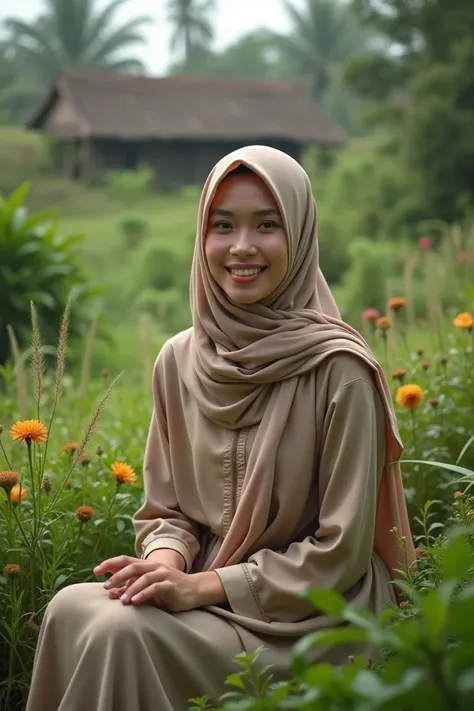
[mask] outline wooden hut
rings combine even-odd
[[[346,141],[344,131],[326,117],[317,103],[304,91],[294,84],[262,80],[187,76],[159,78],[77,70],[66,70],[61,73],[27,126],[56,138],[60,144],[59,167],[66,173],[76,178],[89,178],[110,170],[133,170],[143,163],[152,166],[156,173],[156,186],[162,188],[202,183],[212,166],[225,154],[244,145],[263,143],[281,149],[298,160],[305,145],[340,146]]]

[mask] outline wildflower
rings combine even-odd
[[[449,359],[448,358],[447,356],[443,355],[440,359],[441,364],[445,365],[447,364]]]
[[[464,497],[464,492],[457,490],[458,491],[454,492],[454,497],[455,499],[459,499]]]
[[[13,471],[0,471],[0,488],[2,488],[8,493],[13,487],[19,483],[20,479],[19,474]]]
[[[421,347],[416,349],[416,352],[419,357],[423,356],[424,352],[425,352],[424,348]]]
[[[91,520],[94,516],[94,510],[91,506],[83,505],[77,508],[75,513],[76,517],[81,523],[85,523]]]
[[[102,457],[104,454],[104,450],[99,444],[96,449],[96,453],[98,457]]]
[[[424,360],[421,365],[422,365],[422,367],[425,371],[428,370],[431,365],[431,362],[428,360]]]
[[[67,490],[68,488],[68,490],[72,488],[72,482],[68,480],[69,481],[66,481],[64,485]]]
[[[17,575],[21,573],[21,567],[20,565],[15,563],[10,563],[12,564],[6,564],[3,569],[3,575],[12,577]]]
[[[11,502],[17,504],[21,500],[25,499],[27,496],[27,490],[19,485],[13,486],[10,492],[10,498]]]
[[[401,601],[400,604],[400,608],[403,609],[408,609],[412,606],[411,605],[409,601]]]
[[[407,373],[408,372],[404,369],[397,369],[392,372],[392,377],[394,380],[398,380],[402,383],[404,379]]]
[[[415,550],[415,554],[416,558],[420,558],[425,557],[429,555],[427,550],[422,548],[418,548]]]
[[[380,313],[377,309],[373,308],[368,308],[363,311],[361,316],[363,321],[373,322],[380,318],[381,314]]]
[[[458,256],[458,263],[462,265],[466,265],[469,263],[470,259],[470,255],[466,252],[461,252]]]
[[[402,297],[393,297],[388,300],[387,305],[388,309],[394,312],[398,312],[399,311],[407,306],[407,300]]]
[[[41,489],[47,494],[51,493],[52,486],[52,482],[51,477],[49,474],[45,473],[42,478],[41,487]]]
[[[38,636],[40,629],[39,625],[34,621],[35,616],[33,613],[29,618],[25,624],[25,629],[30,636],[36,637]]]
[[[457,327],[463,329],[472,330],[474,322],[473,316],[468,312],[464,312],[459,314],[453,321],[453,324]]]
[[[86,467],[91,463],[92,459],[90,456],[86,455],[81,455],[79,459],[79,463],[84,467]]]
[[[439,403],[439,402],[438,398],[434,397],[432,397],[429,399],[429,403],[434,409],[438,407]]]
[[[407,384],[398,388],[396,395],[396,402],[403,408],[413,411],[421,405],[424,399],[424,395],[422,390],[417,384]]]
[[[136,476],[134,471],[132,467],[124,463],[114,462],[111,467],[113,473],[118,484],[133,484],[136,480]]]
[[[107,369],[101,369],[99,374],[100,374],[101,377],[106,378],[110,375],[110,371]]]
[[[424,251],[429,251],[432,247],[432,242],[431,238],[427,236],[422,236],[424,237],[421,237],[418,243],[419,247]]]
[[[384,332],[388,330],[391,326],[391,322],[389,317],[384,316],[382,316],[377,319],[376,324],[377,328],[381,331]]]
[[[27,444],[36,443],[43,443],[47,441],[48,434],[46,426],[38,420],[26,420],[22,421],[18,421],[11,427],[10,432],[11,438]]]
[[[74,454],[79,447],[79,443],[75,442],[68,442],[62,446],[62,451],[70,454]]]

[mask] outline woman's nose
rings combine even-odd
[[[242,229],[236,234],[236,238],[230,250],[231,253],[236,255],[241,254],[254,254],[257,252],[257,248],[253,242],[251,232],[246,229]]]

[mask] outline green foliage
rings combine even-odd
[[[78,235],[61,236],[55,216],[51,211],[30,215],[24,205],[29,185],[24,184],[8,197],[0,197],[0,304],[0,364],[5,363],[10,353],[7,335],[7,325],[12,325],[20,344],[26,345],[29,337],[30,301],[38,302],[44,309],[43,329],[47,344],[53,344],[60,315],[69,296],[74,302],[79,315],[73,332],[77,333],[83,326],[84,310],[94,292],[88,284],[79,261],[77,246],[82,238]]]
[[[216,8],[216,0],[166,0],[167,19],[172,28],[171,49],[175,52],[181,50],[181,55],[185,62],[189,63],[194,52],[210,44],[214,36],[214,29],[211,17]]]
[[[146,221],[140,217],[136,216],[129,216],[120,221],[120,228],[124,237],[126,249],[133,249],[139,246],[147,232],[148,226]]]
[[[105,184],[112,195],[130,204],[136,201],[151,192],[154,179],[154,171],[150,166],[142,165],[134,171],[109,171],[105,177]]]
[[[432,711],[469,711],[474,701],[474,583],[474,551],[472,529],[458,528],[452,530],[432,552],[441,571],[439,586],[419,591],[415,583],[400,583],[407,600],[401,614],[394,609],[385,609],[378,618],[367,611],[347,603],[343,597],[330,590],[309,590],[307,595],[315,607],[342,624],[309,635],[296,644],[293,653],[292,677],[287,681],[273,683],[270,669],[259,665],[260,648],[253,654],[241,655],[235,661],[244,671],[228,676],[227,683],[236,690],[222,697],[218,708],[224,711],[277,711],[296,708],[304,711]],[[362,643],[380,654],[378,664],[368,664],[364,655],[341,667],[335,667],[327,663],[310,664],[306,658],[314,646],[343,645],[350,648],[352,643]],[[191,700],[193,711],[201,709],[215,710],[208,697]],[[404,613],[407,605],[411,607],[410,614]]]

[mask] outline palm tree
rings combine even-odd
[[[304,5],[300,10],[288,0],[283,1],[293,27],[289,35],[273,34],[275,46],[293,69],[293,73],[305,79],[309,86],[314,97],[320,101],[331,83],[333,73],[345,60],[366,48],[370,36],[360,26],[351,7],[345,2],[334,0],[306,0]]]
[[[167,7],[167,21],[172,24],[171,49],[174,52],[181,47],[181,57],[187,64],[191,59],[193,52],[196,48],[209,46],[214,36],[213,24],[209,18],[211,12],[216,10],[216,0],[168,0]]]
[[[99,10],[97,0],[43,0],[45,7],[45,13],[32,22],[25,22],[12,18],[5,20],[5,25],[10,33],[10,41],[15,48],[18,59],[26,70],[34,74],[44,82],[49,83],[63,67],[79,67],[112,71],[144,71],[143,63],[136,58],[123,56],[124,51],[144,41],[142,32],[145,24],[152,20],[147,17],[141,16],[126,24],[116,27],[112,24],[117,11],[127,0],[111,0],[107,6]]]

